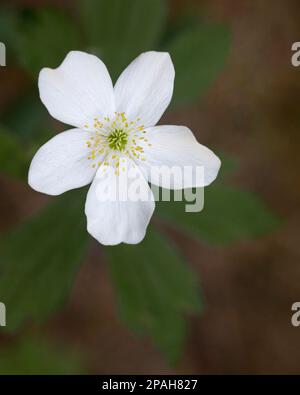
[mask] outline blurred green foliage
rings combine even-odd
[[[121,245],[114,247],[106,248],[106,252],[109,258],[111,272],[117,294],[120,311],[123,317],[135,331],[142,333],[146,330],[165,353],[171,362],[177,361],[182,351],[185,332],[185,324],[183,314],[199,312],[201,307],[201,299],[194,276],[178,253],[176,246],[155,230],[149,228],[145,240],[137,246]]]
[[[29,158],[24,151],[24,148],[18,139],[10,132],[0,127],[0,171],[10,176],[23,179],[27,176],[28,160]]]
[[[6,47],[7,55],[10,58],[15,56],[17,51],[18,41],[18,15],[13,9],[7,8],[2,6],[0,10],[0,38],[1,42],[5,43]]]
[[[17,42],[18,57],[20,64],[24,66],[28,72],[37,78],[39,71],[44,67],[56,67],[60,63],[67,53],[75,48],[79,49],[82,47],[80,34],[75,22],[66,14],[59,10],[45,9],[40,9],[33,12],[27,12],[26,18],[21,19],[19,25],[20,33]]]
[[[212,85],[222,70],[228,57],[230,45],[230,34],[226,26],[202,21],[193,16],[193,23],[175,23],[168,17],[166,2],[162,0],[77,0],[73,14],[53,8],[0,9],[0,37],[8,46],[16,63],[31,80],[28,93],[18,98],[9,110],[1,114],[0,149],[0,170],[12,176],[26,179],[27,167],[32,151],[48,139],[54,129],[49,116],[38,99],[37,78],[39,70],[43,67],[57,67],[70,49],[82,49],[99,55],[107,64],[114,80],[123,69],[142,51],[155,50],[165,50],[170,52],[176,68],[175,90],[173,105],[186,105],[203,95]],[[44,320],[61,306],[68,294],[80,263],[86,251],[89,238],[86,232],[83,207],[85,190],[72,192],[57,198],[47,207],[2,237],[0,244],[0,299],[8,305],[8,331],[17,329],[25,320],[32,319],[39,321]],[[201,293],[194,276],[170,239],[154,228],[149,228],[147,236],[142,243],[136,246],[122,245],[105,249],[122,316],[135,331],[148,334],[171,362],[178,360],[184,344],[186,315],[201,311]],[[259,236],[276,228],[278,221],[257,196],[219,182],[205,191],[206,204],[203,213],[185,213],[182,202],[158,203],[157,215],[197,239],[214,244],[224,244],[247,238]],[[48,351],[31,351],[35,362],[45,353],[45,360],[51,361]],[[223,174],[230,173],[235,166],[235,160],[224,162]],[[12,369],[17,357],[12,354],[1,369]],[[20,372],[26,363],[30,369],[34,364],[19,356]],[[35,344],[29,343],[23,348],[35,350]],[[60,372],[64,365],[58,365],[53,371]],[[47,365],[40,370],[45,371],[53,369]]]
[[[82,22],[83,30],[85,31],[89,48],[98,54],[107,65],[113,79],[115,80],[118,76],[129,63],[142,52],[159,48],[159,40],[166,22],[166,5],[164,1],[158,0],[112,0],[108,1],[104,0],[78,0],[78,15]]]
[[[267,208],[257,196],[250,192],[241,190],[235,187],[222,185],[217,184],[211,186],[205,190],[205,202],[203,211],[196,213],[186,213],[185,210],[186,201],[158,202],[157,207],[158,215],[167,220],[181,230],[186,232],[191,236],[205,241],[210,244],[221,245],[263,235],[271,231],[278,226],[279,222],[278,218]]]
[[[51,124],[51,118],[39,99],[37,88],[35,91],[31,90],[17,99],[13,106],[2,115],[1,119],[1,123],[5,125],[5,127],[9,129],[11,134],[15,135],[23,146],[35,151],[40,145],[46,141],[52,136],[54,135],[53,128]]]
[[[71,352],[67,350],[58,349],[58,347],[46,342],[45,341],[35,337],[26,337],[20,339],[17,343],[9,347],[5,347],[1,349],[0,369],[0,375],[8,374],[9,375],[15,374],[28,375],[37,374],[41,375],[68,374],[84,374],[85,370],[82,364],[82,357],[77,353]]]
[[[177,36],[166,46],[166,50],[171,53],[176,71],[176,80],[172,104],[176,106],[187,104],[203,95],[215,80],[223,68],[229,52],[230,46],[230,34],[227,28],[224,26],[211,23],[209,24],[203,23],[188,30]]]
[[[38,322],[45,319],[58,308],[68,295],[78,268],[86,251],[88,236],[85,227],[83,190],[77,193],[72,191],[50,204],[39,213],[20,225],[10,232],[2,237],[0,244],[0,289],[1,301],[8,305],[7,331],[14,331],[26,319],[33,319]]]

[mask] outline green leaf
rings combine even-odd
[[[152,229],[148,229],[147,236],[143,242],[134,246],[122,245],[105,249],[109,258],[111,272],[117,295],[119,307],[122,316],[135,331],[142,333],[146,332],[162,350],[171,362],[175,362],[181,354],[185,336],[185,325],[184,314],[199,311],[201,304],[200,294],[194,276],[178,254],[175,247],[168,242],[163,236]]]
[[[130,62],[142,52],[155,49],[162,32],[164,25],[166,15],[165,0],[90,0],[78,0],[79,16],[80,16],[88,38],[89,46],[106,64],[114,80]]]
[[[226,176],[230,176],[235,172],[236,172],[239,166],[239,159],[235,157],[229,156],[228,155],[223,153],[224,152],[217,152],[217,155],[221,160],[222,165],[220,171],[218,175],[218,182],[220,179],[223,183],[224,178],[228,177]]]
[[[0,42],[4,43],[6,47],[7,55],[9,59],[11,54],[15,54],[17,48],[18,42],[17,38],[18,36],[18,18],[16,13],[11,9],[5,7],[1,4],[0,19]]]
[[[203,23],[194,28],[179,34],[166,48],[171,55],[175,66],[176,72],[175,88],[173,100],[173,105],[184,105],[189,103],[203,95],[216,79],[219,75],[223,68],[229,52],[230,44],[230,35],[228,29],[221,25],[210,23]]]
[[[80,33],[76,24],[69,16],[61,11],[53,9],[39,9],[31,12],[33,13],[22,23],[21,32],[19,36],[18,54],[19,62],[36,78],[40,70],[44,67],[56,68],[62,62],[68,52],[72,50],[77,49],[81,46]]]
[[[45,319],[60,306],[67,296],[80,263],[86,250],[88,237],[85,224],[83,206],[84,200],[82,194],[77,191],[65,194],[62,198],[55,197],[55,201],[33,217],[3,237],[0,243],[0,297],[2,302],[6,304],[7,312],[7,331],[14,331],[24,320],[31,319],[40,321]]]
[[[80,361],[79,355],[73,353],[75,352],[66,351],[47,343],[43,339],[23,338],[17,344],[6,346],[1,348],[0,370],[0,375],[9,374],[20,374],[24,375],[41,374],[51,375],[54,374],[81,374],[85,372]]]
[[[234,187],[221,185],[214,185],[205,189],[205,202],[203,212],[193,213],[185,212],[185,201],[179,202],[157,202],[157,212],[160,217],[167,220],[177,227],[187,232],[194,237],[198,237],[211,244],[224,244],[234,242],[245,239],[258,237],[268,233],[276,229],[279,224],[279,219],[265,205],[255,194]]]
[[[36,145],[37,147],[53,136],[54,132],[54,128],[51,124],[51,118],[40,100],[37,92],[32,92],[30,91],[18,99],[13,107],[2,115],[2,123],[17,136],[19,140],[29,145]]]
[[[28,168],[29,158],[24,148],[20,143],[16,137],[12,133],[5,130],[4,128],[0,127],[0,172],[18,178],[25,179],[27,175]]]

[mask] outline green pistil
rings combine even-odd
[[[122,151],[124,150],[126,146],[128,141],[128,137],[127,133],[120,129],[115,129],[107,138],[108,144],[110,148],[114,150]]]

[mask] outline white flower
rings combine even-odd
[[[188,128],[181,126],[156,126],[172,99],[175,73],[171,58],[168,53],[152,52],[143,53],[128,66],[118,79],[114,87],[106,67],[100,59],[92,55],[72,50],[57,69],[44,68],[39,74],[39,89],[41,99],[51,115],[59,121],[75,127],[57,135],[39,149],[32,161],[29,172],[29,184],[35,190],[51,195],[58,195],[66,191],[93,183],[88,193],[85,208],[88,232],[101,243],[107,245],[115,245],[123,242],[131,244],[139,243],[144,237],[155,207],[154,198],[143,201],[102,201],[97,194],[97,187],[102,179],[101,175],[107,166],[114,167],[115,171],[109,172],[110,182],[114,184],[124,161],[128,167],[134,168],[140,173],[142,181],[142,189],[152,196],[148,182],[164,187],[178,189],[207,186],[216,178],[220,167],[220,160],[212,151],[197,142],[193,134]],[[154,175],[151,179],[151,168],[155,165],[204,167],[204,181],[195,185],[193,174],[168,185]]]

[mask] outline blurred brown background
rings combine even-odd
[[[283,226],[275,233],[255,241],[241,242],[229,247],[212,247],[194,242],[167,228],[199,277],[205,294],[206,308],[203,316],[190,318],[188,342],[184,356],[179,366],[173,369],[167,366],[161,355],[148,340],[134,336],[120,320],[116,312],[115,297],[101,250],[95,243],[77,279],[71,296],[64,310],[44,325],[44,331],[56,342],[86,352],[88,370],[93,373],[145,373],[300,373],[300,329],[291,326],[291,304],[300,300],[300,249],[299,236],[300,214],[299,210],[300,188],[298,171],[300,160],[299,150],[300,122],[300,69],[291,65],[291,47],[293,42],[300,41],[300,3],[295,0],[262,1],[258,0],[214,0],[200,1],[169,0],[171,11],[175,16],[191,5],[218,21],[226,22],[231,28],[233,40],[229,62],[220,77],[207,96],[190,108],[165,115],[164,121],[189,125],[204,145],[216,147],[239,158],[239,168],[233,182],[258,193],[265,201],[284,221]],[[46,200],[22,184],[0,176],[1,198],[0,202],[1,230],[6,229],[35,210]],[[26,82],[18,72],[7,67],[0,75],[2,92],[0,106],[5,106],[14,96],[14,90],[22,89]],[[55,1],[14,0],[9,3],[37,5],[53,3],[71,7],[71,1]],[[3,336],[2,342],[10,340]]]

